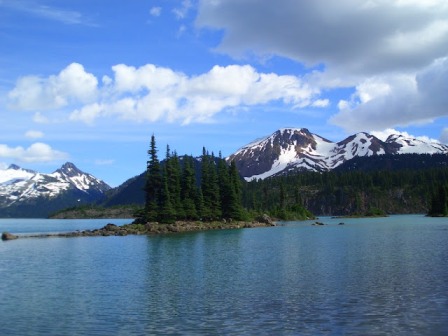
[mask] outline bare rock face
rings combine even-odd
[[[275,226],[275,222],[266,214],[264,214],[258,218],[257,219],[260,223],[267,224],[265,225]]]
[[[2,240],[4,241],[17,239],[19,237],[17,236],[7,232],[3,232],[2,235]]]

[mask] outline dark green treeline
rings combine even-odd
[[[234,163],[228,164],[220,157],[216,158],[213,154],[209,154],[204,147],[201,159],[201,166],[200,181],[197,181],[195,170],[195,162],[193,157],[187,155],[180,157],[167,146],[165,157],[163,164],[159,161],[155,138],[153,134],[148,152],[149,159],[147,163],[145,191],[145,206],[143,211],[139,216],[138,222],[151,222],[172,223],[178,220],[197,220],[210,221],[223,219],[244,220],[247,215],[242,206],[242,183]]]
[[[323,215],[374,215],[380,213],[424,213],[429,212],[430,215],[448,215],[448,168],[432,168],[430,169],[407,170],[351,171],[334,171],[321,173],[313,172],[304,172],[283,176],[279,176],[248,183],[245,189],[243,200],[243,204],[246,208],[255,210],[262,209],[268,212],[292,209],[302,204],[314,214]]]
[[[433,193],[431,201],[431,205],[428,214],[430,216],[438,217],[441,216],[445,217],[448,216],[448,184],[441,184]]]

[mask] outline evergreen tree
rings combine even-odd
[[[233,219],[239,220],[243,220],[242,196],[242,190],[241,179],[234,161],[232,161],[229,167],[229,179],[230,187],[231,191],[229,199],[229,217]]]
[[[175,212],[173,208],[168,187],[167,180],[166,165],[165,168],[165,172],[162,179],[162,186],[160,194],[160,199],[158,215],[158,220],[162,223],[170,224],[175,222],[176,216]]]
[[[165,164],[166,170],[166,177],[169,195],[173,210],[176,218],[180,219],[184,217],[183,212],[181,200],[181,177],[182,173],[180,164],[179,159],[176,152],[170,153],[169,146],[167,146],[167,151]]]
[[[220,199],[222,214],[222,218],[230,218],[231,212],[229,206],[231,202],[232,194],[232,190],[229,176],[227,166],[225,162],[220,155],[218,162],[217,168],[218,182],[219,183]]]
[[[213,155],[209,155],[209,153],[203,147],[203,154],[201,158],[202,167],[201,168],[201,188],[203,199],[203,205],[202,218],[205,220],[213,220],[217,219],[221,217],[221,207],[219,191],[219,187],[216,169],[215,159]]]
[[[209,182],[209,186],[207,196],[210,208],[211,215],[211,219],[217,219],[221,218],[222,214],[222,209],[220,199],[220,193],[218,177],[217,170],[216,161],[213,153],[211,154],[208,175]]]
[[[210,157],[206,151],[205,147],[203,147],[203,152],[201,158],[201,189],[200,189],[202,197],[202,202],[203,208],[201,212],[203,220],[211,220],[213,216],[212,215],[211,197],[210,196],[211,189],[210,166],[211,166]]]
[[[201,188],[196,188],[195,198],[195,202],[197,213],[197,217],[202,220],[208,221],[212,220],[209,218],[204,218],[205,208],[204,203],[204,199],[203,194]]]
[[[183,207],[184,213],[184,218],[188,220],[195,220],[199,218],[198,214],[196,202],[197,202],[197,189],[196,184],[195,173],[193,167],[192,158],[188,156],[184,156],[184,166],[183,170],[182,179],[181,199]]]
[[[147,221],[153,221],[157,220],[159,211],[160,197],[162,185],[162,178],[160,164],[159,160],[158,160],[156,143],[154,134],[151,137],[150,148],[148,151],[149,159],[147,163],[145,190],[145,214],[144,219]]]

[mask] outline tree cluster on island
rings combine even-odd
[[[167,146],[166,155],[162,163],[158,160],[158,152],[154,135],[152,135],[148,152],[149,158],[147,164],[145,190],[145,204],[143,210],[138,214],[137,223],[156,222],[169,224],[179,220],[192,221],[198,220],[207,221],[222,220],[222,219],[239,221],[248,219],[247,214],[242,205],[242,182],[236,167],[232,161],[229,166],[220,154],[217,159],[213,153],[209,154],[204,147],[201,159],[201,168],[200,181],[197,181],[194,166],[194,160],[192,156],[185,155],[180,157]]]

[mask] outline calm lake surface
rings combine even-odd
[[[214,231],[158,236],[55,238],[22,238],[14,241],[0,242],[0,335],[317,335],[448,335],[448,219],[413,215],[371,219],[343,219],[319,218],[326,226],[311,226],[311,222],[284,222],[278,227]],[[110,222],[123,225],[131,220],[20,220],[0,219],[0,230],[15,233],[57,232],[99,228]]]

